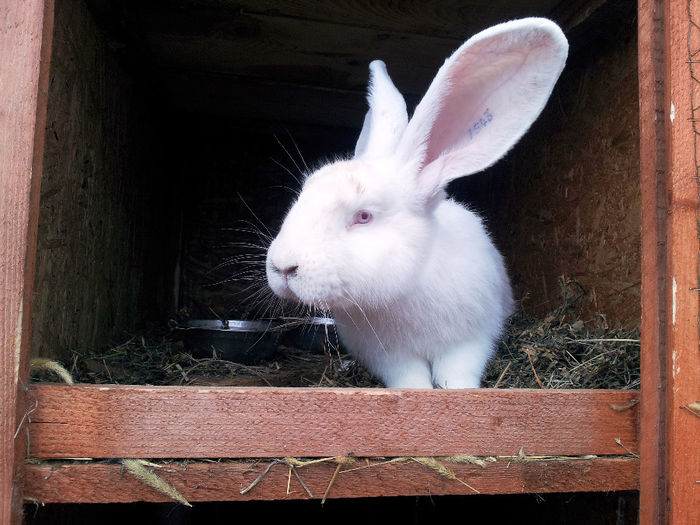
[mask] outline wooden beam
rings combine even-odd
[[[367,108],[366,89],[356,91],[332,89],[322,89],[294,84],[283,84],[233,75],[227,75],[191,72],[165,72],[158,76],[159,88],[168,98],[175,109],[186,114],[202,114],[231,119],[231,121],[246,120],[265,122],[278,122],[285,126],[292,126],[298,123],[325,126],[360,128]],[[202,96],[193,97],[191,93],[198,93]]]
[[[667,113],[666,133],[668,213],[667,226],[666,309],[670,315],[667,319],[667,345],[665,369],[666,423],[666,470],[668,521],[674,524],[700,524],[700,455],[698,445],[700,433],[700,409],[692,410],[693,403],[700,405],[700,335],[698,325],[700,310],[700,286],[698,273],[700,268],[700,181],[699,177],[700,149],[699,133],[700,101],[700,3],[690,0],[666,2],[665,34],[666,46],[665,60],[666,64],[665,92]]]
[[[514,455],[522,449],[526,454],[567,455],[616,455],[637,450],[637,392],[597,390],[484,390],[462,391],[432,390],[271,388],[90,386],[36,385],[30,391],[36,407],[31,418],[31,456],[39,458],[208,458],[313,457],[354,455],[365,457],[480,455]]]
[[[28,381],[29,331],[31,316],[31,300],[37,229],[39,188],[42,169],[48,76],[53,20],[53,0],[27,0],[22,2],[2,2],[0,10],[0,147],[0,415],[0,524],[21,523],[22,470],[26,447],[26,408],[24,392]]]
[[[275,19],[318,23],[336,26],[341,33],[347,27],[370,29],[378,32],[384,38],[390,35],[407,34],[463,40],[482,29],[507,20],[529,16],[548,16],[561,0],[493,0],[487,3],[482,0],[467,1],[461,0],[438,0],[399,2],[378,2],[371,0],[356,0],[352,2],[328,2],[302,1],[288,2],[277,0],[215,0],[211,1],[171,0],[158,11],[163,14],[165,10],[182,12],[189,16],[190,23],[188,31],[211,29],[226,38],[239,37],[256,37],[247,24],[231,25],[231,21],[236,20],[243,16],[254,16],[271,20]],[[135,5],[127,0],[86,0],[99,23],[117,32],[118,21],[152,11],[149,6]],[[207,11],[217,11],[219,25],[209,25],[206,17]]]
[[[564,492],[602,492],[638,489],[638,459],[628,458],[572,458],[525,460],[502,458],[494,462],[486,461],[486,467],[441,461],[458,479],[449,479],[426,466],[410,459],[400,462],[358,460],[354,463],[342,466],[328,493],[329,498],[344,498],[417,495],[508,494]],[[243,462],[168,462],[150,469],[176,489],[190,502],[205,501],[282,500],[321,498],[326,492],[338,465],[334,460],[296,468],[295,475],[287,464],[267,461]],[[93,503],[146,501],[151,502],[169,501],[168,497],[137,480],[119,464],[81,463],[27,464],[26,499],[41,503]],[[302,486],[299,477],[309,491]]]
[[[666,415],[665,382],[667,345],[666,336],[667,315],[666,300],[668,287],[666,277],[666,222],[667,218],[666,201],[666,105],[664,95],[665,62],[664,15],[664,0],[640,0],[638,20],[638,66],[640,113],[640,153],[642,244],[642,296],[640,446],[640,523],[648,525],[665,522],[666,509],[665,426]]]
[[[373,59],[384,59],[396,85],[403,94],[423,95],[442,62],[471,34],[467,33],[459,40],[385,31],[355,26],[340,26],[299,17],[269,16],[248,11],[222,12],[222,8],[164,9],[160,6],[141,10],[138,23],[145,31],[144,37],[155,71],[178,71],[192,73],[234,74],[241,77],[322,89],[338,89],[365,92],[369,75],[368,64]],[[257,102],[264,103],[264,99],[256,98]]]
[[[697,438],[700,433],[700,411],[694,412],[692,403],[700,402],[700,336],[698,331],[699,307],[699,266],[698,213],[700,209],[698,169],[698,127],[700,95],[698,55],[700,48],[700,7],[696,2],[684,1],[643,0],[639,7],[639,54],[643,256],[641,429],[640,502],[640,524],[647,525],[662,523],[700,523],[700,456],[697,452]]]
[[[381,6],[361,3],[340,6],[332,2],[312,7],[304,3],[256,2],[249,1],[232,5],[184,5],[167,7],[138,7],[132,14],[148,47],[149,74],[175,106],[186,111],[238,118],[250,118],[289,122],[310,122],[324,125],[360,127],[366,110],[366,91],[369,61],[378,57],[386,61],[393,80],[408,100],[409,108],[421,98],[442,62],[468,37],[489,25],[522,15],[547,15],[554,2],[546,1],[538,5],[522,3],[466,7],[458,2],[431,2]],[[607,24],[615,24],[628,13],[633,16],[633,5],[623,1],[626,13],[609,0],[582,0],[575,3],[560,2],[551,14],[567,29],[575,26],[576,34],[571,40],[572,50],[586,47],[599,34],[590,27],[604,32]],[[455,28],[443,34],[448,19]],[[243,105],[241,100],[257,102]]]
[[[276,16],[316,21],[336,25],[348,25],[376,29],[386,33],[407,33],[465,40],[474,33],[493,25],[507,20],[529,16],[546,16],[561,0],[493,0],[486,2],[479,0],[441,0],[402,2],[395,3],[364,0],[349,2],[310,2],[306,1],[288,2],[276,0],[232,0],[227,3],[240,8],[242,12],[251,13],[263,16]]]

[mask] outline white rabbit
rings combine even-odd
[[[495,25],[469,39],[443,64],[409,123],[404,99],[392,83],[381,60],[370,63],[369,107],[353,158],[331,162],[309,175],[267,253],[266,270],[270,288],[281,297],[332,311],[342,344],[388,387],[417,388],[476,388],[514,303],[503,259],[490,239],[480,217],[447,197],[444,188],[450,180],[483,170],[498,160],[515,144],[541,112],[564,65],[568,50],[566,38],[554,22],[536,17]]]

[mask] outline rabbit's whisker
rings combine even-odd
[[[307,173],[311,171],[303,156],[297,143],[292,136],[288,129],[286,131],[288,136],[294,146],[299,157]]]
[[[345,293],[347,297],[357,308],[363,316],[378,342],[384,352],[388,354],[388,352],[385,346],[379,337],[377,333],[369,319],[364,310],[354,298],[348,291],[347,289],[343,288],[343,292]]]
[[[264,230],[268,238],[273,238],[272,234],[264,223],[259,217],[252,209],[247,203],[240,193],[237,193],[237,195],[243,204],[246,208],[258,222]]]
[[[289,151],[275,134],[275,139],[280,146],[287,155],[293,164],[296,169],[300,174],[304,173],[301,169],[296,161]],[[299,181],[297,178],[297,183],[299,183]]]
[[[272,161],[285,171],[296,181],[299,186],[303,186],[301,181],[290,169],[280,162],[273,158],[271,158]]]

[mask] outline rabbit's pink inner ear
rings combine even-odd
[[[400,150],[403,159],[413,163],[412,155],[420,155],[420,168],[417,173],[419,187],[429,194],[455,178],[481,171],[498,161],[523,135],[542,110],[564,65],[568,47],[563,33],[551,22],[538,19],[530,19],[502,24],[486,30],[468,41],[449,58],[438,73],[408,126]]]
[[[523,53],[513,53],[505,55],[492,54],[487,51],[480,53],[474,50],[452,67],[446,80],[449,86],[442,99],[428,139],[424,164],[429,164],[441,155],[461,149],[481,140],[477,140],[480,135],[486,136],[492,134],[483,132],[508,125],[501,120],[517,118],[509,114],[510,110],[508,106],[509,92],[517,90],[520,83],[516,78],[521,72],[527,56]],[[467,166],[463,166],[464,173],[476,171]]]

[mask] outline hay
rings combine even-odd
[[[569,308],[563,307],[542,319],[535,319],[523,313],[519,313],[510,320],[495,357],[488,366],[482,386],[502,388],[635,389],[640,386],[640,343],[638,330],[609,329],[603,315],[587,321],[575,318]]]
[[[122,343],[104,351],[75,353],[71,370],[76,382],[99,384],[143,384],[147,385],[222,386],[369,387],[382,386],[368,372],[344,355],[329,347],[324,353],[312,353],[296,348],[281,346],[274,358],[256,365],[245,365],[217,358],[194,358],[172,332],[165,330],[156,330],[144,335],[131,337]],[[33,374],[34,381],[50,381],[51,377],[37,369]]]
[[[418,463],[434,473],[441,478],[459,483],[478,495],[479,490],[466,482],[455,474],[453,467],[467,464],[486,469],[491,465],[499,463],[560,462],[583,461],[601,458],[636,458],[640,457],[616,440],[626,454],[614,456],[580,455],[576,456],[556,455],[527,455],[522,447],[517,455],[491,456],[475,456],[467,454],[439,457],[424,456],[378,457],[357,457],[353,455],[319,458],[257,458],[177,459],[158,459],[151,461],[140,459],[95,459],[91,458],[77,459],[48,459],[28,458],[28,463],[56,468],[60,466],[81,464],[108,465],[119,463],[138,480],[174,500],[191,507],[187,499],[173,486],[164,481],[154,472],[159,469],[169,472],[185,472],[193,465],[204,463],[254,465],[264,462],[269,462],[251,483],[238,491],[243,496],[257,487],[266,479],[274,465],[285,465],[289,470],[286,483],[286,494],[290,494],[291,477],[293,473],[310,499],[320,499],[322,504],[327,500],[333,487],[339,476],[346,477],[359,470],[376,469],[392,464]],[[335,467],[322,497],[315,496],[302,478],[299,471],[320,463],[336,463]]]
[[[177,339],[174,332],[164,329],[130,337],[120,344],[102,351],[75,353],[70,371],[76,382],[163,385],[273,386],[320,387],[380,387],[381,383],[346,355],[338,352],[337,346],[327,342],[323,353],[314,353],[294,347],[280,346],[276,355],[269,360],[255,365],[245,365],[217,358],[214,352],[211,358],[198,359],[188,353],[182,341]],[[488,366],[482,385],[491,388],[533,388],[634,389],[639,387],[639,335],[637,330],[609,329],[603,316],[588,320],[577,319],[570,308],[562,307],[540,320],[519,312],[509,322],[494,358]],[[36,370],[33,374],[34,381],[51,380],[51,375]]]
[[[692,414],[697,417],[700,417],[700,402],[692,402],[685,405],[682,405],[681,408],[686,410]]]
[[[277,464],[283,464],[289,467],[289,472],[287,486],[287,494],[289,494],[289,483],[293,472],[310,497],[314,497],[299,475],[297,469],[319,463],[332,461],[337,464],[321,499],[321,505],[325,503],[339,474],[345,474],[358,470],[380,466],[392,463],[402,463],[413,461],[427,467],[443,478],[461,483],[475,493],[480,493],[479,491],[455,475],[453,471],[445,465],[445,463],[464,464],[474,464],[486,469],[488,462],[499,460],[492,457],[482,459],[470,455],[462,454],[457,456],[441,458],[429,457],[399,457],[377,461],[373,458],[364,458],[362,467],[344,468],[349,467],[362,460],[351,455],[304,460],[296,458],[273,459],[251,484],[240,490],[241,495],[246,494],[260,483],[267,475],[273,466]]]
[[[175,488],[166,482],[151,469],[160,467],[159,465],[140,459],[121,459],[120,462],[124,467],[128,471],[137,479],[143,483],[151,487],[172,499],[188,507],[193,507],[182,494]]]
[[[64,366],[57,362],[57,361],[45,358],[34,358],[30,360],[30,370],[43,370],[52,372],[69,385],[73,385],[74,381],[70,373],[66,370]]]
[[[457,481],[471,490],[475,493],[479,494],[480,492],[475,488],[456,476],[453,471],[448,468],[434,457],[411,457],[412,460],[429,468],[444,478]]]

